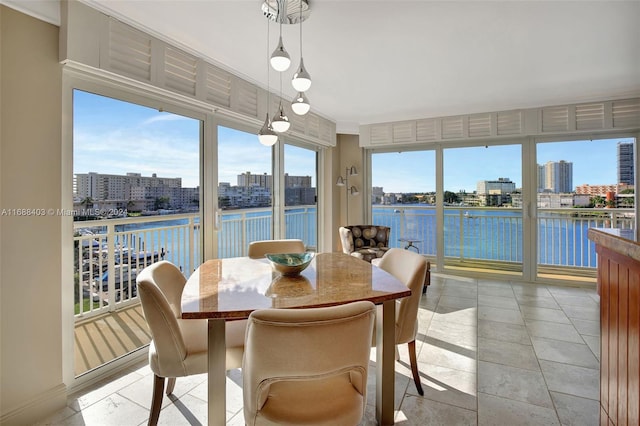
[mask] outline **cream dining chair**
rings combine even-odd
[[[418,328],[418,310],[427,271],[427,263],[424,257],[411,251],[398,248],[391,248],[375,265],[389,273],[405,284],[411,291],[411,296],[398,300],[396,307],[396,314],[395,335],[396,345],[407,343],[412,373],[416,388],[420,396],[424,394],[421,384],[417,363],[416,350],[416,339]]]
[[[157,425],[162,403],[165,378],[169,378],[165,394],[170,395],[174,389],[176,377],[207,373],[207,320],[181,320],[181,298],[186,279],[180,270],[169,261],[159,261],[143,269],[136,279],[138,291],[146,321],[153,337],[149,347],[149,365],[154,374],[154,385],[150,415],[148,425]],[[244,335],[246,328],[246,320],[226,322],[226,368],[232,369],[241,367],[243,353]]]
[[[254,241],[249,244],[248,251],[248,257],[253,259],[264,258],[265,254],[272,253],[304,253],[305,249],[304,242],[299,239],[281,239],[277,240],[268,240]]]
[[[299,309],[266,309],[254,311],[248,319],[243,366],[244,423],[249,426],[260,425],[357,425],[364,416],[371,339],[376,309],[371,302],[361,301],[330,307]]]

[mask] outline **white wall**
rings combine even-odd
[[[0,208],[4,213],[0,218],[0,423],[5,424],[30,424],[66,404],[66,392],[62,375],[61,274],[61,218],[46,213],[47,209],[61,209],[61,66],[58,62],[58,27],[30,17],[0,5]],[[44,209],[44,216],[31,215],[25,210],[19,217],[13,209]]]

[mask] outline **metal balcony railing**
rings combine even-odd
[[[521,209],[501,208],[445,207],[444,212],[444,259],[519,263],[523,262],[523,217]],[[622,228],[633,229],[635,221],[634,209],[537,209],[537,257],[539,265],[548,266],[596,268],[595,245],[586,238],[589,227]],[[408,240],[412,240],[421,253],[431,257],[436,257],[436,214],[434,206],[373,205],[373,224],[392,227],[390,247],[405,247]]]

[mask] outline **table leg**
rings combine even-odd
[[[383,303],[382,308],[382,315],[377,315],[376,334],[376,418],[379,425],[394,425],[395,365],[395,300],[390,300]]]
[[[224,426],[226,422],[226,332],[224,319],[208,319],[208,421],[208,426]]]

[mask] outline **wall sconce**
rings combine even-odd
[[[339,176],[336,182],[336,186],[343,186],[347,188],[346,197],[346,203],[347,223],[348,225],[349,219],[348,215],[349,211],[348,204],[349,196],[355,196],[360,194],[356,186],[349,186],[349,176],[355,176],[358,174],[357,170],[355,166],[351,166],[346,168],[345,177]]]

